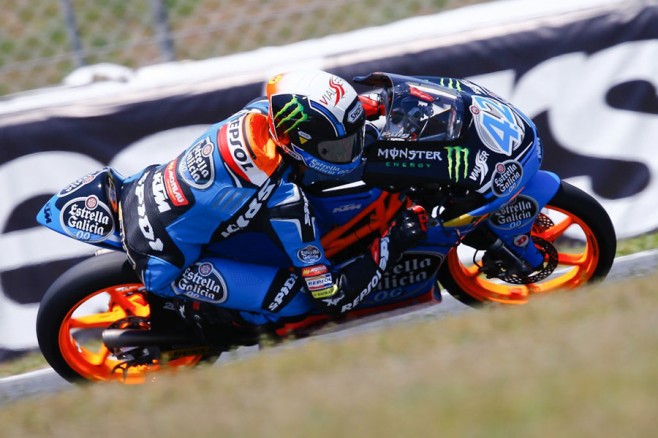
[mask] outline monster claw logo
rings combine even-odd
[[[449,178],[457,183],[462,179],[466,179],[469,171],[469,163],[468,159],[469,155],[469,151],[467,148],[458,146],[445,147],[447,153]]]
[[[295,96],[274,115],[274,118],[277,122],[275,126],[277,129],[288,122],[292,124],[283,132],[286,134],[300,125],[300,124],[309,120],[309,118],[305,111],[303,106],[296,96]]]
[[[455,79],[449,78],[441,78],[439,82],[440,85],[449,88],[454,89],[458,91],[462,91],[461,85],[459,81]]]

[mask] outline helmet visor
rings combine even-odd
[[[343,164],[352,162],[361,155],[363,149],[364,133],[364,129],[360,129],[355,133],[340,139],[320,141],[317,148],[317,156],[321,159],[328,162],[336,164]]]

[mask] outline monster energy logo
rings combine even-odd
[[[461,179],[466,179],[469,171],[469,164],[468,160],[469,152],[468,148],[457,146],[451,146],[445,148],[447,152],[448,166],[449,177],[457,182]]]
[[[302,104],[296,96],[295,96],[273,116],[276,121],[281,117],[284,117],[278,121],[275,127],[278,129],[280,126],[290,122],[293,123],[284,132],[286,134],[304,122],[308,121],[309,117],[305,112]],[[288,110],[289,114],[285,115]]]
[[[449,88],[454,89],[458,91],[462,91],[461,85],[459,81],[451,78],[445,79],[447,78],[441,78],[439,84],[442,86]]]

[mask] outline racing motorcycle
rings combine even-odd
[[[366,151],[362,173],[351,183],[317,179],[307,183],[306,191],[323,236],[322,242],[328,256],[336,266],[364,252],[375,237],[388,228],[399,211],[416,203],[429,211],[428,238],[434,245],[414,247],[389,267],[360,303],[340,318],[345,321],[420,303],[439,303],[442,287],[455,298],[473,307],[484,303],[523,304],[536,295],[577,288],[589,282],[604,279],[612,265],[616,249],[615,231],[606,212],[594,198],[540,167],[543,151],[533,123],[504,99],[470,81],[441,77],[412,77],[383,73],[375,73],[354,80],[372,89],[372,99],[382,110],[371,118],[378,132]],[[179,315],[189,304],[163,299],[145,290],[122,250],[117,201],[123,177],[113,168],[104,168],[77,179],[52,197],[41,209],[37,219],[42,225],[67,236],[100,248],[96,256],[86,259],[62,274],[43,296],[37,319],[37,334],[41,352],[56,371],[70,381],[99,381],[142,382],[157,371],[193,366],[214,359],[233,346],[258,344],[262,332],[231,332],[222,322],[218,306],[198,307],[193,322]],[[239,233],[222,242],[208,245],[204,257],[219,257],[280,266],[289,264],[284,254],[262,234]],[[307,335],[336,318],[314,310],[302,316],[283,318],[265,334],[274,339]],[[221,273],[200,265],[193,278],[197,292],[223,293]],[[260,308],[238,309],[272,316],[292,292],[286,283],[274,296],[257,298]],[[216,331],[229,333],[216,339],[186,328],[201,320]],[[176,330],[162,330],[162,319]]]

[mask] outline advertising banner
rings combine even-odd
[[[572,14],[474,34],[470,39],[440,38],[397,46],[366,56],[328,56],[319,66],[347,78],[375,71],[468,78],[487,87],[511,101],[536,122],[545,147],[544,169],[551,170],[595,196],[611,215],[619,237],[630,237],[658,229],[658,215],[655,210],[658,193],[658,155],[655,151],[658,128],[658,5],[652,2],[632,2],[626,5],[585,14]],[[48,286],[69,266],[92,253],[95,249],[38,226],[34,215],[50,196],[72,181],[91,171],[110,165],[126,176],[147,164],[167,161],[189,145],[208,125],[229,115],[262,92],[260,80],[225,88],[162,94],[152,93],[141,99],[90,100],[0,115],[0,277],[0,360],[36,347],[34,324],[38,303]]]

